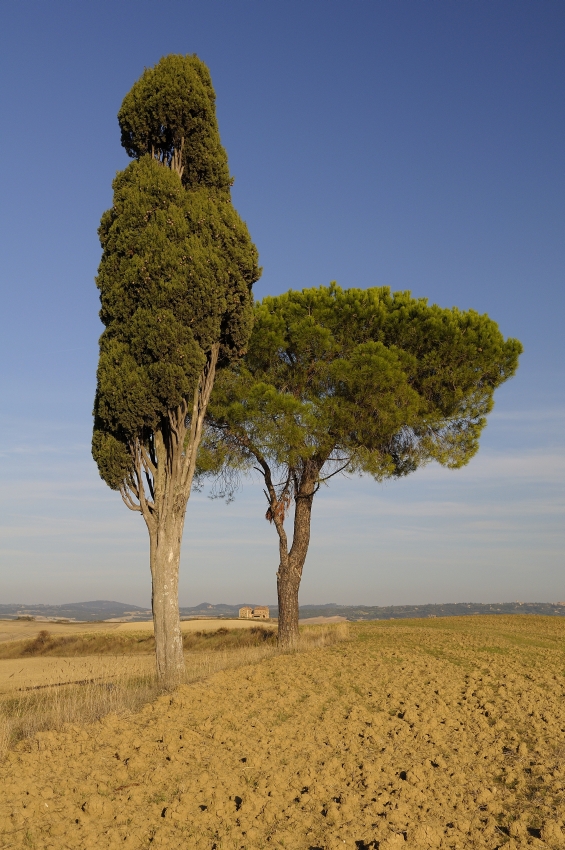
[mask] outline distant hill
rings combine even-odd
[[[453,603],[410,606],[343,606],[336,604],[300,606],[300,618],[341,616],[351,620],[376,620],[441,617],[483,614],[533,614],[551,616],[565,616],[565,603],[530,603],[511,602],[490,604],[470,603]],[[121,619],[135,621],[146,621],[152,618],[150,609],[113,601],[99,600],[90,602],[70,603],[62,605],[26,605],[22,604],[0,605],[0,619],[14,619],[18,617],[65,619],[87,622]],[[203,602],[195,607],[180,607],[181,618],[208,617],[237,617],[241,605],[212,604]],[[270,606],[271,617],[276,618],[278,614],[277,606]]]
[[[565,616],[565,603],[531,603],[510,602],[506,603],[483,604],[479,603],[459,603],[431,604],[416,606],[342,606],[335,604],[318,606],[310,605],[300,607],[300,614],[301,618],[325,616],[343,616],[350,620],[361,620],[423,618],[486,614],[533,614],[551,616]]]
[[[0,605],[0,619],[12,619],[23,616],[38,618],[61,619],[66,619],[89,622],[113,619],[130,619],[138,621],[151,619],[151,610],[134,605],[111,601],[99,600],[87,602],[69,603],[61,605],[46,605],[42,604],[32,605],[17,604],[7,605]]]

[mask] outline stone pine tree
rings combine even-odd
[[[310,540],[310,523],[313,500],[321,485],[340,472],[368,473],[378,480],[407,475],[432,459],[451,469],[465,465],[478,450],[479,438],[493,404],[493,390],[514,374],[522,348],[517,339],[504,340],[494,320],[475,312],[429,306],[426,300],[412,298],[408,292],[391,293],[385,288],[343,290],[334,285],[266,298],[256,306],[255,322],[246,357],[223,373],[216,385],[209,408],[210,426],[202,456],[202,470],[218,474],[219,494],[229,492],[234,480],[230,473],[257,470],[263,478],[267,505],[266,517],[276,528],[279,542],[278,593],[280,646],[289,649],[298,640],[298,592]],[[293,531],[289,537],[284,521],[294,504]]]
[[[119,492],[128,508],[141,513],[149,531],[157,673],[166,685],[181,679],[184,665],[178,606],[178,573],[183,526],[206,411],[218,367],[231,363],[245,352],[253,320],[252,285],[259,277],[257,252],[230,199],[231,182],[225,150],[221,145],[215,113],[215,96],[208,69],[196,56],[171,55],[143,73],[124,100],[119,115],[123,146],[134,161],[114,178],[113,207],[103,214],[99,231],[103,252],[97,278],[101,302],[100,316],[105,329],[101,336],[94,414],[93,455],[104,482]]]

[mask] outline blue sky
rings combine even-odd
[[[499,390],[479,454],[465,470],[450,472],[431,466],[403,481],[378,485],[366,479],[336,480],[316,498],[311,546],[300,601],[381,604],[466,601],[565,600],[563,522],[565,456],[564,311],[565,6],[562,2],[379,0],[248,0],[192,2],[19,2],[0,9],[1,126],[0,403],[0,601],[59,602],[104,598],[147,604],[150,594],[147,534],[143,523],[100,481],[89,450],[99,326],[95,276],[100,254],[96,231],[101,213],[111,204],[111,178],[126,162],[115,117],[122,99],[140,73],[166,53],[196,53],[211,67],[221,132],[235,179],[233,198],[258,247],[264,271],[255,296],[338,281],[342,287],[388,285],[441,304],[487,312],[506,335],[518,337],[526,347],[517,376]],[[260,483],[249,482],[230,507],[194,493],[188,508],[181,569],[181,604],[276,600],[277,537],[266,521]]]

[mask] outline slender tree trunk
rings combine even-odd
[[[278,642],[281,649],[292,650],[299,644],[299,613],[298,596],[302,573],[309,546],[312,503],[317,487],[318,476],[321,465],[307,460],[300,478],[295,498],[293,541],[289,552],[287,548],[285,534],[283,543],[278,523],[280,559],[279,569],[277,573],[278,615]]]
[[[297,575],[295,570],[291,569],[290,560],[287,554],[285,559],[281,561],[277,575],[278,617],[278,644],[281,649],[288,650],[296,648],[299,640],[299,609],[298,598],[301,575]]]
[[[150,539],[150,563],[152,579],[152,608],[156,649],[156,665],[159,682],[166,687],[173,687],[182,681],[185,669],[178,601],[178,585],[181,545],[185,514],[195,471],[197,453],[202,437],[204,419],[214,381],[219,345],[215,343],[194,392],[192,408],[183,402],[178,409],[170,411],[145,444],[138,440],[133,447],[135,478],[129,481],[129,492],[123,487],[122,496],[126,504],[133,510],[140,510],[146,522]],[[140,501],[137,506],[131,494]]]
[[[180,625],[178,598],[178,582],[181,546],[184,517],[184,511],[181,517],[167,517],[151,535],[150,552],[152,583],[152,608],[156,649],[156,663],[158,678],[166,687],[173,687],[182,681],[185,669],[182,636]]]

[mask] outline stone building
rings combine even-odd
[[[258,606],[254,608],[248,606],[244,606],[239,609],[239,618],[250,619],[260,619],[269,620],[269,608],[266,606]]]

